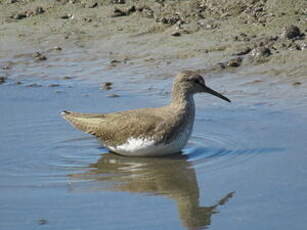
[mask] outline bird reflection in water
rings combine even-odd
[[[98,189],[113,191],[120,191],[158,195],[162,195],[167,197],[176,201],[177,207],[182,224],[188,229],[199,229],[206,228],[211,222],[211,215],[217,213],[218,206],[223,205],[233,196],[233,192],[227,194],[219,200],[216,204],[209,206],[199,206],[199,189],[196,176],[195,171],[192,165],[184,155],[179,155],[170,157],[156,158],[148,158],[124,157],[110,153],[106,153],[95,163],[89,165],[89,170],[83,173],[75,174],[70,176],[77,179],[93,180],[101,183],[101,188],[99,185]]]

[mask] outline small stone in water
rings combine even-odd
[[[291,85],[296,86],[298,86],[302,84],[301,82],[295,82]]]
[[[112,84],[114,83],[110,82],[106,82],[102,84],[101,88],[105,90],[109,90],[112,89]]]
[[[59,87],[61,85],[59,84],[49,84],[48,87]]]
[[[39,52],[37,52],[32,55],[35,59],[37,61],[43,61],[47,60],[47,57],[43,55]]]
[[[121,97],[117,94],[111,94],[107,95],[107,97],[111,97],[115,98],[116,97]]]
[[[38,220],[38,224],[40,225],[44,225],[48,223],[48,221],[46,219],[42,218]]]
[[[227,62],[227,66],[232,67],[239,67],[241,64],[242,60],[243,59],[239,57],[237,58],[232,59]]]
[[[1,84],[5,83],[6,79],[5,77],[0,77],[0,84]]]
[[[36,83],[32,83],[32,84],[27,85],[27,87],[42,87],[42,85]]]

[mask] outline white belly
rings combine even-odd
[[[156,144],[154,140],[152,139],[140,137],[138,138],[129,138],[126,143],[115,147],[113,146],[105,146],[109,149],[114,152],[122,155],[131,156],[160,156],[172,154],[180,152],[187,142],[191,134],[191,129],[187,129],[181,133],[171,142],[167,144],[160,143]]]
[[[136,137],[131,137],[127,139],[126,143],[116,146],[105,146],[109,149],[114,152],[122,155],[131,156],[161,156],[165,155],[174,154],[180,152],[187,142],[190,137],[192,131],[194,120],[194,103],[192,95],[189,99],[188,115],[184,118],[186,122],[183,122],[182,126],[179,129],[169,143],[165,143],[160,142],[158,143],[153,139],[143,136],[135,138]]]

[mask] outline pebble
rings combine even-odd
[[[55,84],[49,84],[48,87],[59,87],[60,85],[61,84],[57,84],[53,83]]]
[[[291,84],[294,86],[298,86],[302,84],[301,82],[295,82]]]
[[[48,223],[48,221],[46,219],[42,218],[37,221],[39,225],[44,225]]]
[[[113,17],[117,17],[126,16],[126,13],[123,11],[117,8],[115,8],[112,15],[110,16]]]
[[[242,59],[243,58],[237,57],[239,58],[234,58],[228,61],[226,65],[230,67],[239,67],[241,65]]]
[[[7,63],[1,67],[3,70],[7,70],[11,69],[12,63]]]
[[[37,61],[43,61],[47,60],[47,57],[40,53],[41,52],[37,52],[32,55],[35,59]]]
[[[68,14],[61,16],[61,19],[73,19],[73,15],[69,14]]]
[[[14,15],[13,14],[12,18],[18,20],[28,17],[27,16],[25,13],[18,13]]]
[[[42,85],[35,83],[33,83],[26,86],[27,87],[42,87]]]
[[[219,62],[221,63],[217,63],[213,68],[213,69],[218,70],[224,70],[226,68],[225,63]]]
[[[112,89],[112,87],[113,83],[111,82],[106,82],[102,84],[101,87],[103,90],[108,90]]]
[[[96,2],[92,2],[94,3],[87,3],[89,4],[85,6],[89,8],[94,8],[98,6],[98,3]]]
[[[13,4],[18,2],[18,0],[8,0],[7,3],[9,4]]]
[[[267,58],[271,55],[272,55],[270,48],[266,47],[257,47],[253,49],[249,55],[249,61],[253,62],[254,63],[263,63],[268,61],[269,59]]]
[[[300,29],[297,26],[291,25],[290,26],[284,27],[284,29],[281,36],[284,38],[288,39],[292,39],[297,38],[302,36]]]
[[[236,53],[232,54],[235,55],[240,56],[241,55],[245,55],[251,52],[252,49],[250,47],[246,47]]]
[[[0,79],[0,84],[1,84],[5,83],[6,79],[6,78],[1,76]]]
[[[34,11],[34,13],[35,15],[42,14],[46,11],[41,7],[36,7]]]
[[[110,64],[114,65],[115,64],[119,64],[121,61],[114,59],[110,61]]]
[[[126,0],[111,0],[111,3],[114,4],[125,4],[126,2]]]
[[[107,97],[111,97],[115,98],[116,97],[121,97],[117,94],[111,94],[107,95]]]
[[[58,51],[62,51],[62,48],[58,46],[56,46],[52,49]]]
[[[181,33],[178,31],[174,31],[176,32],[172,32],[171,35],[172,36],[177,37],[181,36]]]
[[[263,57],[267,57],[271,55],[272,54],[270,49],[266,47],[256,47],[258,48],[254,48],[251,52],[251,56],[253,56],[255,58]]]
[[[136,12],[136,8],[134,5],[128,8],[123,10],[118,8],[115,8],[112,15],[110,16],[112,17],[116,17],[127,16],[131,14],[132,13]]]

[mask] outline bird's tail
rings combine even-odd
[[[92,114],[80,113],[68,111],[63,111],[62,113],[61,111],[61,116],[66,120],[73,126],[78,129],[89,134],[96,135],[96,133],[99,127],[99,123],[101,123],[103,118],[103,114]]]

